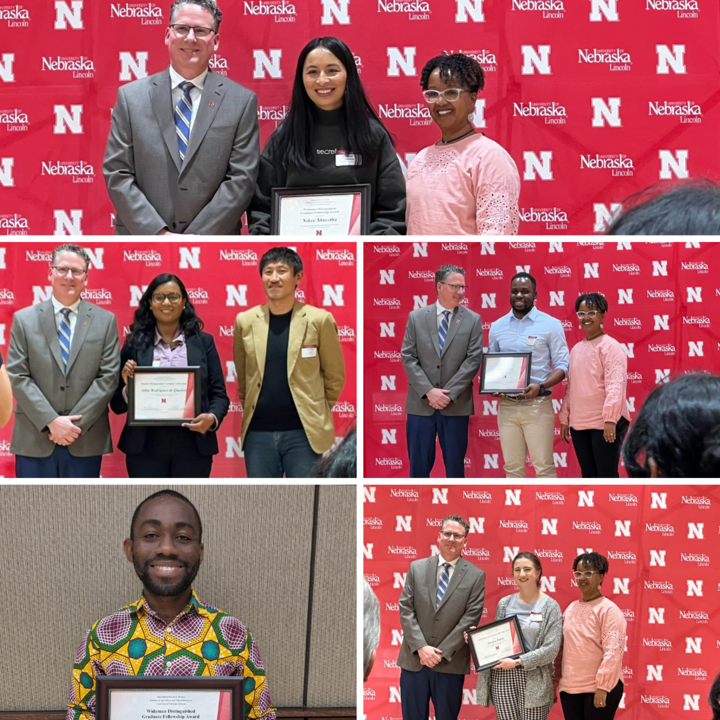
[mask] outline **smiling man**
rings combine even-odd
[[[403,720],[427,720],[431,699],[437,720],[457,720],[460,709],[465,675],[470,674],[470,650],[462,635],[469,627],[479,625],[483,610],[485,591],[485,572],[462,557],[462,552],[467,544],[468,524],[461,516],[451,515],[442,520],[437,542],[439,553],[428,558],[411,562],[399,601],[400,618],[403,634],[403,640],[397,662],[401,669],[400,685]]]
[[[96,705],[96,677],[100,675],[185,676],[242,676],[254,679],[254,686],[246,689],[246,703],[250,706],[249,719],[275,720],[275,713],[267,686],[264,669],[257,645],[251,635],[239,620],[199,600],[191,588],[203,559],[202,526],[198,511],[186,497],[172,490],[162,490],[146,498],[136,509],[132,519],[129,538],[124,541],[124,553],[143,584],[143,595],[138,601],[99,621],[86,634],[76,657],[66,720],[94,720]]]
[[[473,381],[482,363],[483,341],[482,321],[480,315],[461,305],[467,289],[464,268],[444,264],[435,273],[437,303],[412,311],[409,315],[401,351],[403,365],[408,378],[408,391],[405,411],[407,415],[406,430],[411,478],[428,478],[435,462],[436,436],[440,441],[447,478],[465,478],[464,461],[468,444],[469,416],[474,414]]]
[[[88,281],[90,259],[85,250],[73,243],[56,247],[52,254],[47,276],[53,292],[49,299],[18,311],[14,316],[8,353],[7,369],[17,403],[11,448],[16,457],[16,477],[21,478],[96,478],[100,476],[102,455],[113,452],[107,406],[116,386],[120,363],[117,321],[113,314],[82,299],[82,293]]]
[[[165,40],[170,56],[170,69],[119,87],[104,161],[103,170],[110,197],[116,209],[115,234],[150,235],[200,234],[215,235],[240,234],[242,216],[254,193],[259,161],[259,138],[256,95],[242,86],[210,70],[210,62],[219,45],[219,30],[222,14],[213,0],[177,0],[172,4]]]
[[[339,397],[345,381],[345,367],[336,324],[330,312],[298,302],[295,298],[296,290],[303,278],[303,265],[300,257],[292,248],[276,247],[267,251],[260,260],[259,268],[267,303],[237,315],[234,332],[234,356],[240,400],[243,407],[242,442],[248,478],[308,477],[314,465],[333,444],[335,437],[332,409]]]
[[[569,369],[569,353],[562,323],[534,306],[537,296],[536,280],[531,274],[520,272],[511,279],[510,312],[493,323],[489,332],[489,353],[532,353],[530,383],[522,392],[515,395],[500,395],[498,411],[498,426],[504,462],[504,470],[507,478],[525,478],[525,459],[529,452],[537,477],[556,478],[553,450],[555,421],[551,388],[564,379]]]

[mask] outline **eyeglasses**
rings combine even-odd
[[[467,291],[468,287],[467,285],[456,285],[447,283],[440,281],[440,283],[446,285],[456,292],[463,292]]]
[[[86,269],[69,268],[65,267],[52,266],[56,273],[61,277],[65,277],[69,274],[71,274],[73,278],[80,278],[86,273]]]
[[[469,92],[471,91],[459,88],[448,88],[442,91],[434,90],[425,90],[422,94],[427,103],[433,104],[438,102],[442,96],[447,102],[457,102],[463,92]]]
[[[456,534],[451,532],[443,531],[440,534],[444,539],[449,540],[453,539],[457,541],[462,541],[465,537],[465,535]]]
[[[598,313],[600,311],[592,310],[590,311],[585,312],[583,311],[579,311],[576,313],[578,318],[582,319],[586,317],[590,318],[594,318]]]
[[[192,29],[195,37],[200,39],[208,37],[214,30],[210,28],[199,26],[190,26],[182,24],[171,24],[169,27],[173,29],[174,33],[179,37],[186,37]]]
[[[584,578],[589,579],[591,578],[593,574],[601,574],[596,571],[583,571],[585,572],[574,571],[573,574],[576,579]]]
[[[181,300],[183,296],[177,293],[171,293],[167,295],[160,293],[156,293],[152,295],[152,301],[158,304],[162,304],[166,299],[172,304],[177,304]]]

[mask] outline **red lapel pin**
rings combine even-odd
[[[215,102],[210,102],[209,105],[212,108],[216,107],[215,106]]]

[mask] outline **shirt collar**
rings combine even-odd
[[[67,308],[73,313],[77,313],[78,309],[81,299],[78,299],[76,302],[69,306],[66,306],[61,303],[53,296],[51,296],[55,314],[58,314],[62,309]]]
[[[198,89],[202,91],[209,69],[208,68],[195,78],[189,79],[182,77],[171,65],[169,69],[171,81],[171,89],[175,89],[183,82],[190,80]]]
[[[449,562],[452,568],[454,569],[461,558],[461,556],[452,561],[449,561],[445,560],[441,554],[438,555],[438,560],[439,566],[441,566],[445,563]]]
[[[181,345],[185,343],[184,335],[180,327],[178,327],[178,330],[172,342],[177,345]],[[155,330],[155,334],[154,345],[156,346],[161,343],[165,343],[156,326]]]
[[[539,311],[536,306],[533,306],[532,310],[526,315],[522,319],[518,319],[514,314],[513,309],[509,313],[509,317],[511,321],[513,320],[517,322],[523,322],[527,319],[533,322],[537,321],[537,318]]]
[[[200,602],[194,590],[192,590],[191,598],[188,604],[180,615],[195,613],[204,616],[209,616],[210,614]],[[130,612],[143,613],[159,618],[157,614],[149,605],[146,599],[144,593],[137,602],[126,607]]]
[[[440,304],[438,299],[438,301],[436,301],[436,311],[438,316],[442,315],[443,312],[448,311],[453,315],[455,311],[454,309],[448,309],[444,307]]]

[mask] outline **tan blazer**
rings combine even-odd
[[[335,438],[332,408],[340,396],[345,380],[345,368],[336,325],[330,312],[295,301],[289,332],[287,367],[288,381],[295,405],[312,449],[318,453],[323,453],[331,447]],[[236,319],[234,334],[234,355],[240,399],[243,407],[242,438],[243,444],[263,384],[269,328],[269,309],[267,305],[261,305],[239,314]],[[302,348],[318,348],[313,357],[302,357]]]

